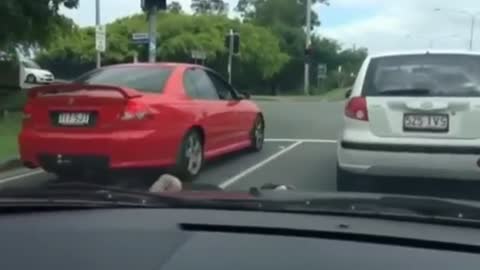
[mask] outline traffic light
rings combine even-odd
[[[313,50],[312,46],[307,46],[309,47],[305,48],[305,56],[308,57],[312,57],[313,55]]]
[[[155,6],[157,10],[165,10],[167,9],[167,5],[166,0],[141,0],[141,6],[143,11],[147,11],[152,10]]]
[[[239,54],[240,52],[240,35],[237,33],[233,33],[233,41],[232,39],[233,45],[232,43],[233,49],[233,54]],[[230,34],[225,37],[225,48],[226,46],[227,50],[230,50],[230,46],[231,38],[230,40],[231,35]]]
[[[237,33],[235,33],[233,37],[233,53],[235,54],[239,54],[240,52],[240,35]]]

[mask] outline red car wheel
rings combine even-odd
[[[183,139],[177,159],[177,163],[175,167],[174,174],[179,177],[181,181],[190,181],[194,179],[200,172],[202,168],[204,161],[203,141],[199,132],[192,129]]]
[[[251,133],[251,150],[253,151],[257,151],[257,152],[262,150],[264,144],[265,134],[264,136],[265,129],[265,125],[263,117],[260,115],[258,116],[257,116],[254,122]]]

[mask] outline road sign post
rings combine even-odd
[[[191,52],[191,56],[194,61],[195,65],[197,62],[197,60],[200,60],[202,64],[204,64],[207,57],[206,56],[206,52],[202,50],[192,50]]]
[[[233,55],[236,55],[240,53],[240,36],[239,34],[234,32],[231,28],[225,39],[225,45],[228,50],[228,65],[227,69],[228,73],[228,78],[230,84],[232,81],[232,67]]]
[[[306,49],[310,49],[311,43],[311,8],[312,2],[311,0],[307,0],[306,3],[306,42],[305,47]],[[304,74],[304,93],[305,95],[309,95],[309,91],[310,85],[309,87],[310,81],[310,68],[309,59],[305,59]]]
[[[149,24],[149,62],[151,63],[155,63],[156,61],[156,22],[157,8],[158,7],[154,6],[149,10],[148,16]]]
[[[97,53],[97,68],[101,67],[101,53],[105,52],[106,50],[106,29],[105,25],[97,25],[96,28],[95,39],[96,43],[95,45]]]
[[[96,10],[95,8],[96,16],[96,26],[99,27],[101,23],[100,8],[100,0],[96,0]],[[96,67],[99,68],[101,67],[101,51],[97,49],[96,56]],[[97,45],[98,41],[97,41],[98,39],[96,37],[96,45]],[[100,47],[98,46],[96,46],[96,47]]]
[[[231,85],[232,79],[232,69],[233,51],[233,43],[234,33],[232,29],[230,29],[229,36],[229,46],[228,67],[228,80]]]
[[[318,64],[317,69],[317,88],[320,89],[322,88],[322,82],[324,82],[327,77],[327,65],[325,64]]]

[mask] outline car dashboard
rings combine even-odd
[[[0,233],[2,241],[0,256],[0,269],[16,269],[83,270],[92,269],[113,270],[134,269],[156,270],[206,269],[213,270],[236,269],[368,269],[372,270],[379,269],[477,269],[480,264],[480,235],[477,228],[457,227],[356,217],[259,212],[191,209],[96,209],[18,213],[11,213],[0,216]]]

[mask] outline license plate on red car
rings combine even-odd
[[[447,132],[449,128],[449,116],[446,114],[405,114],[403,121],[404,131],[430,132]]]
[[[58,113],[57,120],[57,124],[63,126],[85,126],[90,124],[91,117],[90,113],[82,112],[61,112],[63,113]]]

